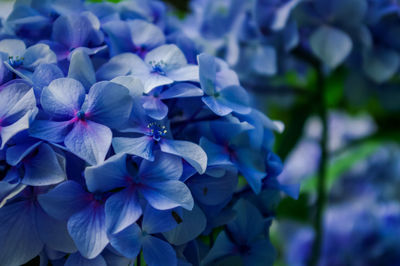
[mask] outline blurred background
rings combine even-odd
[[[282,121],[285,125],[284,133],[276,136],[275,150],[284,163],[284,169],[279,178],[283,184],[302,184],[297,200],[284,195],[277,208],[271,230],[271,240],[277,251],[276,265],[308,265],[309,261],[316,265],[400,265],[400,78],[399,73],[400,55],[400,3],[395,0],[210,0],[177,1],[168,0],[169,12],[175,15],[169,26],[173,30],[192,40],[199,51],[207,51],[224,59],[238,72],[242,85],[253,94],[253,103],[272,119]],[[11,11],[13,2],[1,0],[0,5],[0,15],[3,21]]]

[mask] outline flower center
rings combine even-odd
[[[85,112],[84,111],[80,111],[76,113],[76,117],[80,120],[85,120]]]
[[[152,136],[155,141],[159,141],[160,139],[166,135],[167,131],[165,126],[162,126],[155,123],[151,123],[147,126],[149,129],[149,136]]]
[[[14,68],[20,67],[23,63],[24,57],[14,56],[16,57],[12,56],[9,56],[8,61],[9,64]]]
[[[164,69],[166,65],[164,61],[162,60],[158,62],[154,61],[150,61],[149,63],[152,67],[152,73],[156,73],[164,76],[166,75],[165,71],[162,69]]]

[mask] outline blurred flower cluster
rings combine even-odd
[[[200,53],[190,38],[175,30],[165,3],[158,1],[135,0],[118,3],[86,3],[79,0],[21,1],[17,0],[10,14],[0,26],[0,265],[21,265],[39,256],[41,265],[127,265],[144,260],[149,265],[185,265],[214,264],[216,260],[254,265],[270,265],[274,259],[274,251],[269,241],[268,231],[282,190],[296,198],[298,185],[281,185],[276,178],[283,169],[279,157],[273,153],[274,131],[282,132],[284,126],[251,107],[249,95],[240,84],[237,74],[224,61],[206,53]],[[210,23],[223,27],[218,20]]]

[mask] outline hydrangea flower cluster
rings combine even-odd
[[[192,14],[182,21],[177,21],[177,27],[210,52],[223,58],[236,70],[249,89],[259,87],[260,82],[273,86],[283,83],[273,77],[282,77],[286,72],[295,70],[299,73],[306,73],[310,67],[307,59],[314,58],[322,65],[326,75],[343,66],[350,72],[347,78],[346,87],[352,93],[348,96],[351,101],[355,89],[362,88],[364,93],[385,90],[394,93],[389,84],[395,83],[394,77],[399,73],[400,61],[400,46],[396,37],[399,30],[399,1],[373,0],[318,0],[312,1],[290,0],[262,0],[248,1],[226,0],[193,0],[191,4]]]
[[[158,1],[133,0],[119,3],[85,3],[79,0],[17,1],[10,15],[2,24],[0,38],[0,265],[21,265],[39,256],[42,264],[67,265],[129,265],[142,259],[149,265],[185,265],[214,264],[216,260],[239,260],[245,265],[271,265],[275,254],[267,236],[280,190],[296,197],[297,186],[282,186],[276,178],[282,170],[282,162],[272,151],[273,131],[282,131],[282,125],[271,120],[258,110],[251,108],[249,95],[241,85],[235,72],[222,60],[196,50],[189,38],[169,29],[165,4]]]

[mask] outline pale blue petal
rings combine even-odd
[[[81,83],[73,79],[69,78],[62,78],[52,81],[48,86],[43,89],[41,97],[41,104],[44,110],[51,115],[57,118],[68,120],[74,117],[76,113],[80,110],[83,103],[85,99],[85,90]]]
[[[112,142],[113,146],[114,149],[116,153],[127,153],[133,155],[139,156],[147,160],[153,161],[154,160],[154,156],[153,151],[154,142],[152,138],[148,136],[142,136],[144,137],[134,138],[126,138],[120,137],[114,138]]]
[[[73,52],[71,57],[70,62],[68,73],[68,78],[72,78],[80,82],[85,88],[87,93],[92,85],[96,82],[96,76],[93,65],[89,56],[82,50],[77,49]]]
[[[65,266],[107,266],[107,264],[104,258],[100,255],[92,259],[88,259],[84,257],[78,252],[75,253],[70,255],[69,256],[64,265]]]
[[[49,46],[45,44],[39,43],[28,48],[25,53],[24,56],[23,65],[25,68],[33,70],[34,69],[41,64],[56,64],[57,62],[57,58],[55,54],[50,48]]]
[[[207,165],[207,155],[202,148],[198,145],[194,143],[186,141],[163,139],[160,143],[160,147],[163,152],[179,156],[186,160],[192,166],[201,174],[205,172]]]
[[[310,43],[312,51],[321,61],[331,68],[335,68],[344,62],[344,61],[350,53],[352,49],[353,44],[351,39],[348,34],[336,28],[328,26],[321,26],[310,36]]]

